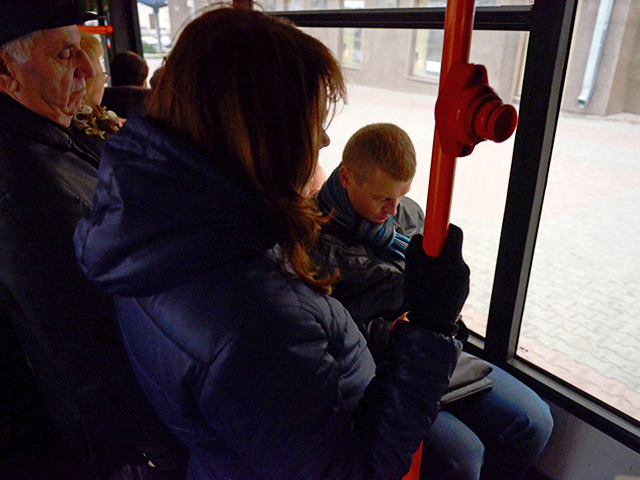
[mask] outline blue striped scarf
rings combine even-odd
[[[369,244],[379,251],[396,258],[404,259],[404,253],[409,243],[410,239],[396,232],[391,216],[384,224],[377,224],[367,220],[357,213],[349,200],[348,195],[340,180],[338,167],[332,173],[318,194],[318,203],[321,210],[327,215],[334,214],[332,221],[348,230],[356,240],[361,240]]]

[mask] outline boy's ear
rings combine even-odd
[[[8,57],[4,53],[0,51],[0,91],[8,94],[16,89],[17,85],[16,79],[12,71],[8,66]]]
[[[339,172],[339,174],[342,186],[346,189],[350,186],[354,179],[353,180],[354,173],[350,167],[345,166],[341,166]]]

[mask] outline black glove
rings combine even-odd
[[[456,321],[469,293],[469,268],[462,258],[462,246],[463,234],[460,228],[451,224],[440,255],[436,259],[425,254],[422,245],[422,235],[418,234],[413,237],[405,253],[405,264],[404,280],[405,295],[409,305],[409,312],[408,317],[410,322],[446,335],[454,335],[458,329]]]

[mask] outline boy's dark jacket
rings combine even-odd
[[[215,160],[202,158],[184,139],[174,137],[148,121],[133,119],[105,145],[92,217],[80,223],[76,232],[76,250],[83,269],[95,283],[116,296],[116,303],[128,353],[140,384],[160,415],[192,451],[189,479],[299,479],[400,480],[407,470],[412,455],[438,412],[438,401],[446,387],[461,346],[458,341],[408,324],[398,330],[389,360],[375,368],[364,339],[344,307],[333,298],[313,292],[296,277],[278,268],[277,234],[256,193],[235,178],[212,166]]]
[[[314,260],[329,272],[339,269],[341,278],[334,286],[332,294],[347,308],[355,321],[367,338],[374,357],[378,359],[385,352],[392,322],[408,310],[404,297],[404,259],[389,256],[360,240],[354,239],[347,229],[330,220],[324,227],[314,249]],[[409,198],[404,197],[399,204],[397,213],[393,218],[394,226],[397,232],[409,238],[418,233],[422,233],[424,222],[424,213],[417,203]]]
[[[0,93],[0,319],[2,323],[3,363],[2,390],[8,401],[2,403],[0,424],[13,434],[0,449],[15,458],[0,461],[11,462],[22,453],[21,447],[30,449],[45,469],[55,469],[46,462],[58,460],[72,470],[74,478],[104,478],[121,465],[145,462],[143,451],[162,466],[164,454],[182,448],[154,413],[138,387],[128,364],[119,333],[112,300],[89,284],[77,265],[73,247],[73,234],[77,221],[89,212],[97,177],[98,158],[68,131]],[[58,438],[36,438],[41,444],[19,445],[34,440],[32,435],[20,439],[21,433],[50,425],[48,414],[53,418]],[[46,404],[46,414],[33,382],[33,375]],[[56,442],[61,451],[46,452]]]
[[[350,232],[336,222],[332,221],[324,225],[313,252],[316,263],[323,266],[329,273],[339,269],[341,278],[334,286],[332,295],[347,308],[366,339],[375,361],[380,362],[387,350],[395,320],[409,309],[404,296],[404,278],[405,260],[380,251],[360,240],[355,240]],[[446,393],[442,399],[442,403],[449,402],[483,391],[491,387],[492,381],[486,376],[493,370],[491,365],[475,356],[462,352]],[[395,231],[409,238],[424,230],[424,213],[416,202],[404,196],[393,219]],[[464,335],[468,333],[464,326],[463,334],[456,337],[464,339]]]

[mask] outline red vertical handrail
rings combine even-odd
[[[448,231],[456,161],[456,157],[444,154],[441,149],[440,140],[436,129],[434,137],[427,203],[425,213],[425,222],[423,234],[423,248],[428,256],[437,257],[441,250]],[[474,18],[475,0],[448,0],[446,9],[442,59],[439,86],[440,91],[452,65],[457,62],[463,62],[468,63]],[[422,448],[424,445],[420,444],[419,450],[415,453],[410,470],[402,480],[419,480]]]
[[[403,478],[403,480],[419,480],[420,468],[421,464],[421,460],[423,445],[421,442],[418,449],[414,454],[412,459],[412,463],[409,471]]]
[[[456,157],[443,154],[438,133],[436,128],[434,137],[428,194],[425,216],[423,247],[428,256],[437,257],[440,252],[448,231],[452,194],[456,163]],[[474,18],[475,0],[448,0],[446,10],[442,61],[441,66],[439,88],[441,92],[445,80],[452,65],[458,62],[468,63]]]

